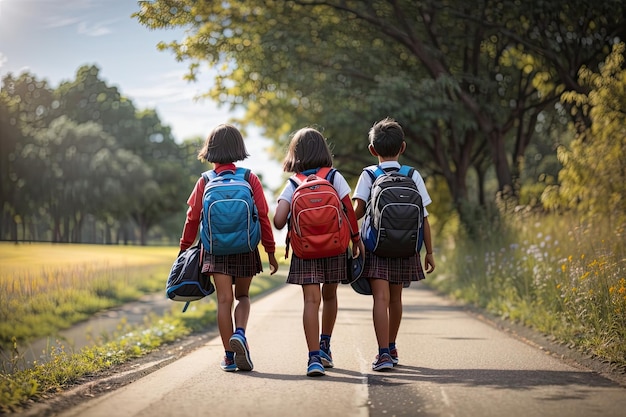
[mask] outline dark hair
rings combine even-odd
[[[387,117],[373,125],[369,132],[369,140],[377,154],[383,157],[393,157],[399,154],[404,140],[404,133],[400,124],[393,119]]]
[[[283,162],[283,171],[298,173],[310,169],[332,166],[332,154],[325,138],[320,132],[312,128],[308,127],[297,131],[292,137],[287,154]]]
[[[202,161],[207,161],[213,163],[231,163],[237,161],[243,160],[249,156],[246,149],[243,138],[239,130],[231,124],[220,124],[214,128],[208,136],[198,154],[198,159]]]

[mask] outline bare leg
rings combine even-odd
[[[250,305],[249,290],[252,278],[253,277],[248,277],[244,278],[235,278],[235,298],[238,302],[234,310],[234,319],[235,327],[246,329],[250,312]]]
[[[373,323],[379,348],[388,348],[389,344],[389,312],[390,286],[387,280],[379,279],[370,279],[373,297]]]
[[[218,327],[225,351],[230,351],[229,340],[234,331],[233,326],[232,312],[233,306],[233,299],[232,278],[230,275],[218,274],[213,274],[213,277],[216,289],[217,307],[217,317]]]
[[[302,285],[304,301],[303,324],[308,350],[313,351],[319,350],[319,309],[321,301],[321,293],[319,284],[308,284]]]
[[[322,325],[321,332],[322,334],[331,335],[334,328],[338,310],[338,302],[336,294],[338,284],[322,284],[322,297],[323,301],[322,310]]]
[[[389,342],[395,342],[398,334],[402,317],[403,312],[402,303],[402,295],[403,285],[389,285],[390,294],[389,305]]]

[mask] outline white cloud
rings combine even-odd
[[[87,22],[83,21],[78,24],[77,31],[78,34],[94,37],[107,35],[113,32],[108,26],[110,24],[107,22],[96,23],[91,25]]]

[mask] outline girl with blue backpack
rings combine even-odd
[[[217,322],[225,353],[221,366],[224,371],[230,372],[238,370],[251,371],[253,366],[245,333],[250,312],[249,289],[253,276],[263,271],[258,245],[262,243],[269,260],[271,275],[279,269],[275,254],[275,243],[269,215],[269,209],[261,182],[255,174],[246,169],[236,166],[234,162],[243,160],[249,157],[240,130],[229,124],[220,124],[212,130],[198,154],[198,160],[211,163],[215,166],[199,178],[187,201],[188,209],[180,243],[181,252],[191,247],[200,233],[203,249],[202,254],[201,273],[213,276],[217,303]],[[238,302],[233,310],[234,299]]]

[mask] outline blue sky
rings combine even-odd
[[[207,100],[194,100],[212,82],[208,68],[197,82],[189,83],[182,78],[188,64],[176,62],[171,52],[159,52],[155,47],[159,41],[181,40],[185,34],[183,30],[165,30],[151,31],[129,16],[140,8],[135,0],[0,0],[0,78],[11,72],[16,75],[26,70],[47,81],[53,87],[57,87],[61,81],[73,79],[78,68],[83,65],[97,65],[100,69],[100,77],[110,85],[116,85],[121,93],[130,98],[138,109],[155,108],[163,122],[171,127],[177,140],[195,136],[205,137],[215,125],[227,121],[232,116],[227,109]],[[279,163],[270,161],[264,150],[269,146],[269,141],[261,136],[257,129],[249,128],[246,143],[251,156],[242,163],[264,176],[265,183],[273,187],[280,186],[283,182]]]

